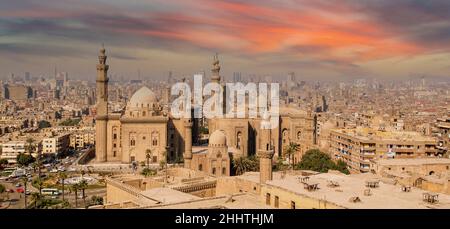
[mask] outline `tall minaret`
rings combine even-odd
[[[211,82],[218,83],[219,85],[221,80],[220,73],[220,69],[221,69],[218,58],[218,54],[216,53],[213,58],[213,66],[211,70],[212,74],[211,78]]]
[[[261,120],[260,127],[261,134],[260,135],[260,140],[259,149],[257,155],[260,160],[260,183],[263,184],[268,180],[272,180],[272,159],[274,155],[274,148],[272,144],[271,137],[271,126],[270,122],[267,121],[267,118],[263,118],[265,119]]]
[[[97,93],[96,110],[97,113],[96,118],[96,162],[105,162],[107,159],[107,132],[108,110],[108,80],[107,72],[109,67],[106,63],[107,56],[105,55],[105,51],[104,47],[100,50],[99,59],[99,64],[97,64],[97,68],[96,89]]]
[[[192,119],[190,118],[186,118],[185,120],[184,118],[185,136],[185,148],[183,156],[184,160],[184,167],[189,169],[193,169],[191,168],[192,152],[192,124],[193,126]]]
[[[220,85],[222,89],[223,93],[222,94],[222,114],[226,114],[227,112],[226,107],[227,109],[227,105],[226,103],[227,99],[226,87],[223,85],[222,85],[220,73],[220,69],[221,69],[218,57],[218,54],[216,53],[213,58],[213,65],[211,71],[212,75],[211,77],[211,81],[212,83],[216,83]]]

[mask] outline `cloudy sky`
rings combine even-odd
[[[94,77],[97,52],[103,42],[110,58],[111,73],[134,77],[139,69],[142,75],[154,77],[164,75],[170,70],[178,74],[189,74],[203,70],[209,72],[213,54],[218,51],[224,75],[228,75],[235,71],[259,74],[284,75],[292,70],[304,78],[339,80],[355,77],[401,78],[421,75],[450,78],[450,0],[356,0],[352,1],[334,0],[168,0],[0,0],[0,75],[4,76],[12,72],[19,74],[29,70],[33,74],[50,74],[56,66],[60,71],[68,71],[71,76]]]

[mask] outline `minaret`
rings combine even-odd
[[[218,54],[216,53],[213,58],[213,65],[211,71],[212,75],[211,78],[211,82],[219,84],[221,87],[223,92],[222,97],[222,114],[226,114],[227,112],[226,107],[227,109],[227,105],[226,103],[227,99],[226,94],[226,88],[221,82],[220,69],[221,69],[218,57]]]
[[[213,58],[213,66],[211,70],[212,74],[211,78],[211,82],[220,84],[221,79],[220,74],[220,67],[218,58],[218,54],[216,53]]]
[[[184,120],[185,134],[185,148],[183,156],[184,160],[184,167],[190,169],[191,169],[192,151],[192,119],[188,118]]]
[[[263,119],[262,121],[261,119],[260,129],[261,133],[260,136],[260,140],[259,149],[257,155],[260,161],[260,183],[263,184],[268,180],[272,180],[272,159],[274,155],[274,148],[271,141],[271,127],[270,122],[266,121],[268,120]]]
[[[97,91],[96,112],[97,112],[96,117],[96,162],[103,162],[107,161],[107,132],[108,110],[108,81],[107,72],[109,67],[106,63],[107,56],[105,55],[105,51],[104,47],[100,50],[99,59],[99,64],[97,64],[96,93]]]

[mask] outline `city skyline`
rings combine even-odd
[[[285,1],[281,3],[274,1],[143,1],[139,0],[128,2],[95,0],[85,2],[67,0],[61,1],[45,0],[41,1],[0,2],[0,67],[4,78],[9,72],[18,73],[30,72],[40,75],[50,75],[56,66],[62,70],[70,73],[71,77],[88,79],[94,76],[92,58],[103,42],[108,49],[113,74],[129,76],[137,74],[138,68],[144,77],[160,76],[170,71],[182,74],[191,74],[202,70],[209,72],[211,56],[218,51],[223,65],[223,74],[229,76],[234,72],[239,72],[282,76],[293,70],[302,79],[317,79],[343,81],[354,78],[401,79],[407,77],[423,76],[444,79],[448,77],[450,53],[449,39],[450,35],[450,3],[445,1],[364,1],[341,1],[337,3],[318,1]]]

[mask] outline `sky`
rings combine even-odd
[[[103,43],[107,51],[111,74],[136,79],[138,70],[144,77],[161,77],[172,71],[177,75],[195,73],[201,71],[210,72],[213,55],[218,52],[224,76],[237,72],[284,77],[289,72],[295,72],[298,78],[333,80],[339,81],[356,78],[400,79],[421,76],[450,79],[450,1],[444,0],[290,0],[91,0],[0,0],[0,73],[2,77],[13,73],[20,75],[27,71],[35,75],[52,75],[55,67],[60,71],[67,71],[71,77],[95,78],[95,66],[99,49]]]

